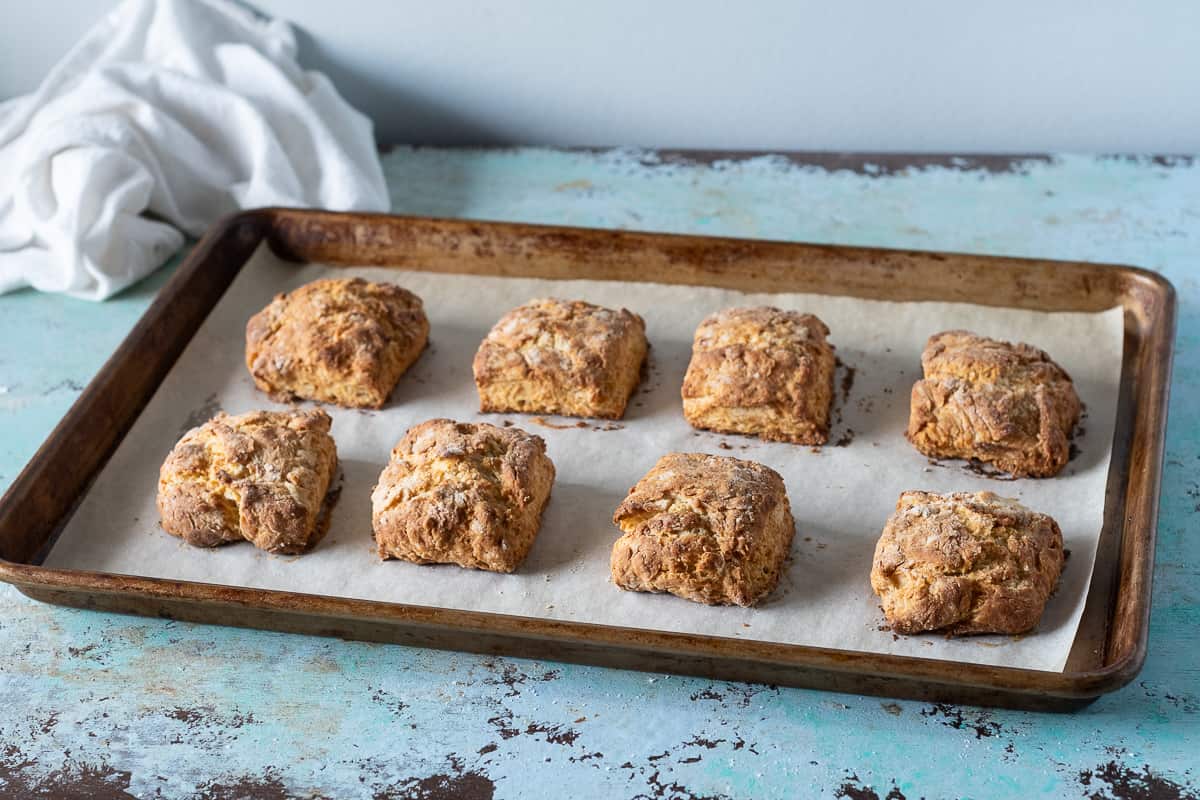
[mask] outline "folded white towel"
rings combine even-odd
[[[91,299],[105,299],[162,265],[184,243],[180,230],[196,237],[221,215],[242,208],[271,205],[310,206],[348,210],[387,210],[389,202],[369,120],[346,103],[324,75],[299,69],[294,36],[286,23],[262,19],[225,0],[127,0],[99,24],[54,68],[35,93],[0,103],[0,293],[26,286]]]

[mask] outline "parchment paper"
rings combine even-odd
[[[79,507],[45,562],[52,566],[664,630],[1060,671],[1065,664],[1083,608],[1102,520],[1121,363],[1122,317],[1119,309],[1094,314],[1040,313],[958,304],[876,302],[802,294],[747,294],[720,289],[588,281],[565,282],[285,264],[263,248],[255,255],[206,321]],[[256,390],[243,364],[245,322],[276,293],[329,274],[395,281],[423,297],[432,325],[430,346],[400,383],[386,408],[376,413],[328,407],[345,478],[328,535],[313,552],[297,557],[268,556],[246,543],[210,550],[191,548],[158,528],[155,496],[158,466],[181,434],[220,409],[233,413],[278,406]],[[1062,580],[1036,632],[1020,637],[893,636],[884,623],[868,578],[875,542],[902,489],[993,490],[1057,518],[1070,554]],[[699,451],[760,461],[783,474],[798,525],[791,560],[778,589],[757,609],[707,607],[670,596],[620,592],[609,579],[609,551],[618,534],[610,515],[631,486],[668,451]],[[512,575],[379,560],[372,549],[369,493],[393,446],[410,425],[439,415],[463,420],[510,421],[545,438],[558,475],[539,537],[527,561]],[[997,482],[953,461],[934,465],[904,440],[911,383],[920,376],[919,354],[928,335],[952,327],[1042,346],[1071,373],[1087,409],[1086,433],[1076,440],[1079,453],[1056,479]],[[832,443],[820,449],[693,431],[683,419],[679,392],[695,327],[706,314],[726,306],[764,303],[816,313],[828,324],[840,361]],[[647,378],[618,424],[547,417],[542,425],[529,416],[479,414],[470,363],[481,339],[502,312],[533,297],[549,295],[628,307],[645,317],[651,352]]]

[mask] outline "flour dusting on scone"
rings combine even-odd
[[[161,467],[157,500],[163,529],[193,545],[207,547],[245,540],[270,553],[303,553],[318,541],[329,518],[323,506],[337,465],[336,445],[329,433],[332,419],[322,410],[288,412],[256,411],[236,416],[220,413],[204,424],[187,432],[174,447]]]
[[[483,423],[465,423],[435,418],[410,428],[395,448],[372,493],[374,535],[380,556],[423,564],[449,563],[471,568],[509,573],[516,569],[530,551],[540,528],[542,513],[550,497],[556,471],[541,438],[516,428],[502,428]]]
[[[696,453],[672,453],[664,456],[634,487],[614,513],[613,521],[623,532],[611,552],[611,574],[616,585],[626,590],[670,593],[689,600],[709,604],[752,606],[772,591],[778,582],[794,536],[794,522],[783,480],[776,471],[755,462]]]
[[[725,309],[706,318],[695,331],[692,356],[681,390],[685,417],[693,427],[721,432],[751,434],[765,439],[811,445],[823,445],[828,439],[835,367],[833,348],[827,342],[828,327],[813,315],[767,307]]]
[[[1017,477],[1049,477],[1058,474],[1070,459],[1069,440],[1081,414],[1081,403],[1069,375],[1043,351],[1030,345],[996,340],[957,330],[933,334],[921,355],[924,378],[913,385],[907,438],[922,453],[933,458],[964,458],[988,462]]]
[[[280,401],[304,398],[348,407],[381,408],[401,377],[422,352],[428,339],[429,325],[420,298],[397,285],[353,278],[317,280],[274,298],[271,303],[247,322],[245,362],[258,388]]]
[[[643,319],[627,309],[609,309],[578,300],[536,299],[508,312],[497,322],[478,348],[473,367],[482,412],[544,413],[571,416],[617,419],[623,417],[628,400],[639,382],[641,366],[648,350]]]
[[[1038,622],[1061,573],[1064,560],[1062,534],[1054,519],[990,492],[942,494],[908,490],[902,493],[877,545],[871,572],[871,587],[879,597],[888,622],[896,632],[908,634],[934,630],[954,634],[1017,634],[1031,630]]]

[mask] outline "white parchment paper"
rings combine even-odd
[[[959,304],[893,303],[799,294],[748,294],[720,289],[591,281],[555,281],[444,275],[376,268],[350,269],[286,264],[263,248],[254,256],[203,325],[79,507],[45,561],[52,566],[357,598],[1060,671],[1065,664],[1083,608],[1101,526],[1121,366],[1122,316],[1120,309],[1094,314],[1042,313]],[[220,409],[233,413],[278,406],[256,390],[243,364],[245,322],[275,294],[329,274],[395,281],[423,297],[431,323],[430,347],[403,378],[383,411],[329,408],[345,482],[326,538],[308,555],[285,557],[266,555],[246,543],[210,550],[190,548],[158,528],[155,498],[158,466],[181,434]],[[939,491],[993,490],[1057,518],[1070,554],[1061,583],[1035,633],[1020,637],[894,637],[884,623],[868,579],[875,542],[901,491],[915,488]],[[609,551],[618,534],[610,516],[626,492],[662,455],[671,451],[699,451],[760,461],[783,474],[798,525],[791,558],[778,590],[756,609],[706,607],[669,596],[621,592],[609,579]],[[441,416],[462,420],[509,421],[546,439],[558,476],[539,537],[527,561],[512,575],[378,560],[372,547],[369,493],[395,442],[414,423]],[[961,462],[931,463],[904,440],[911,383],[920,376],[919,354],[928,335],[952,327],[1042,346],[1071,373],[1087,409],[1086,433],[1075,441],[1079,452],[1057,479],[1000,481],[969,471]],[[693,431],[683,419],[679,392],[697,322],[722,306],[768,304],[816,313],[828,324],[840,361],[832,443],[820,449]],[[549,295],[630,308],[645,317],[651,352],[647,377],[619,424],[506,414],[479,414],[470,365],[479,342],[502,312],[531,298]]]

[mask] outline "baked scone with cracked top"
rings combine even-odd
[[[755,462],[696,453],[672,453],[664,456],[631,490],[612,518],[624,534],[615,542],[611,555],[611,574],[616,585],[626,590],[670,593],[689,600],[714,605],[752,606],[776,588],[794,536],[794,522],[783,480],[776,471]]]
[[[949,634],[1022,633],[1036,626],[1061,573],[1064,558],[1062,534],[1054,519],[990,492],[941,494],[918,491],[903,492],[877,543],[871,574],[871,586],[879,597],[888,622],[896,632],[907,634],[938,630]]]
[[[315,280],[293,291],[277,295],[270,304],[247,321],[245,362],[258,388],[280,402],[300,398],[357,408],[381,408],[405,371],[415,362],[427,343],[429,326],[420,297],[396,285],[353,278]]]
[[[727,433],[753,434],[764,439],[811,445],[825,444],[829,431],[835,364],[834,350],[825,339],[830,330],[814,315],[765,307],[723,309],[705,319],[695,331],[692,355],[681,390],[685,418],[693,427]]]
[[[548,413],[570,416],[618,419],[624,415],[627,403],[640,379],[640,371],[648,349],[643,318],[625,309],[609,309],[586,302],[538,298],[508,312],[494,326],[478,348],[473,367],[482,412]]]
[[[163,530],[195,546],[210,547],[245,540],[271,553],[301,553],[311,548],[323,534],[329,518],[325,501],[337,466],[336,446],[330,434],[331,419],[322,409],[291,412],[256,411],[236,416],[220,413],[207,422],[185,433],[165,460],[160,471],[157,499]]]
[[[397,558],[420,564],[449,563],[471,568],[510,573],[526,558],[537,536],[556,473],[541,438],[516,428],[502,428],[484,423],[465,423],[436,418],[411,427],[396,446],[372,493],[374,536],[381,559]]]
[[[1069,460],[1069,440],[1081,414],[1081,404],[1069,375],[1040,348],[982,337],[968,331],[953,330],[931,336],[922,354],[923,378],[912,387],[907,439],[922,453],[933,458],[965,458],[988,462],[1016,477],[1049,477],[1058,474]]]

